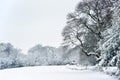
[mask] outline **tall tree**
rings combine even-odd
[[[83,52],[87,55],[89,56],[88,52],[95,52],[98,47],[97,44],[99,40],[105,38],[102,36],[102,32],[113,25],[111,24],[112,20],[112,16],[113,10],[112,12],[113,2],[110,0],[84,0],[78,4],[76,8],[75,12],[68,14],[67,19],[67,24],[63,30],[62,34],[64,38],[63,41],[63,45],[66,46],[74,47],[75,46],[79,46],[82,51]],[[94,54],[98,57],[99,57],[99,54]]]
[[[106,30],[105,33],[105,35],[107,31],[107,35],[99,46],[101,46],[99,48],[101,51],[101,56],[102,60],[100,61],[100,65],[106,66],[109,65],[115,66],[118,65],[118,64],[120,60],[119,61],[120,57],[119,59],[120,55],[120,21],[119,23],[120,19],[120,7],[119,3],[120,5],[120,0],[116,0],[114,6],[113,11],[114,9],[114,12],[112,22],[112,27]]]

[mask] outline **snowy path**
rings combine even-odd
[[[29,67],[23,68],[9,69],[1,70],[0,73],[0,80],[117,80],[112,77],[99,72],[95,72],[86,70],[79,71],[81,70],[71,70],[67,68],[64,66],[52,66],[46,67],[48,66],[44,66],[40,67]]]

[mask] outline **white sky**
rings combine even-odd
[[[20,48],[25,52],[31,47],[39,43],[39,44],[53,46],[53,47],[57,47],[61,44],[62,40],[61,32],[65,25],[67,12],[68,13],[71,12],[73,12],[76,6],[76,4],[81,0],[0,0],[0,42],[8,42],[12,43],[15,47]]]

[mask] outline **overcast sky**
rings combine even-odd
[[[41,44],[45,46],[49,45],[50,46],[57,47],[61,44],[62,40],[61,32],[65,25],[67,13],[72,12],[74,11],[76,4],[81,0],[0,0],[0,42],[9,42],[13,44],[16,47],[20,48],[25,52],[31,47],[32,47],[37,44]]]

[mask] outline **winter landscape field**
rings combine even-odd
[[[0,0],[0,80],[120,80],[120,0]]]
[[[14,80],[116,80],[118,79],[112,76],[108,75],[104,74],[106,73],[99,72],[88,70],[82,70],[83,69],[84,69],[82,66],[81,70],[80,70],[75,69],[77,70],[72,69],[74,70],[71,69],[75,67],[76,66],[42,66],[40,67],[29,67],[21,68],[11,69],[1,70],[0,73],[0,80],[11,80],[9,79]]]

